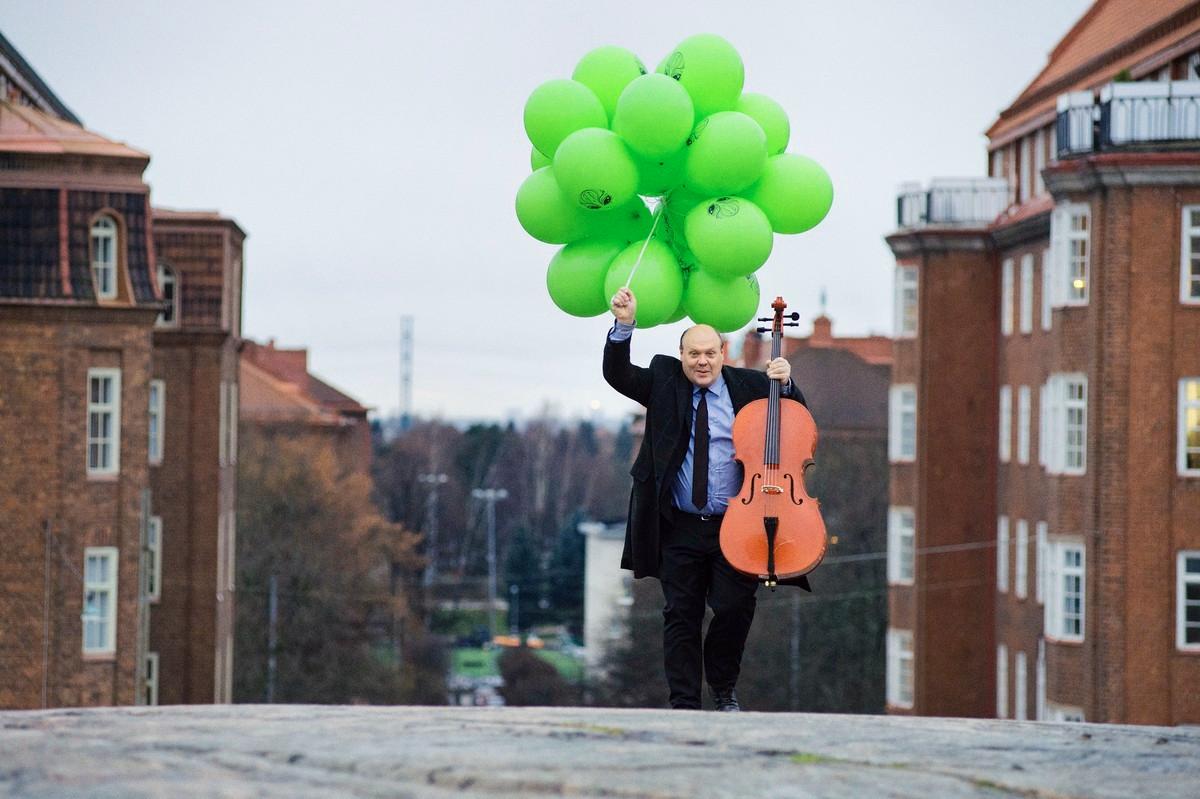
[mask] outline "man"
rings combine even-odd
[[[603,362],[604,378],[615,390],[647,407],[642,447],[631,470],[633,481],[622,567],[633,571],[635,577],[658,576],[664,593],[664,657],[672,708],[700,709],[702,667],[718,711],[740,711],[735,691],[743,649],[753,618],[758,580],[735,571],[720,553],[719,528],[728,500],[741,490],[741,470],[733,457],[731,431],[734,414],[750,401],[768,396],[770,378],[784,381],[783,396],[804,403],[803,396],[790,380],[790,363],[781,357],[771,361],[764,372],[725,366],[726,342],[711,326],[697,325],[686,330],[680,341],[680,359],[657,354],[646,369],[630,363],[630,341],[635,324],[636,298],[624,287],[610,301],[616,321],[607,338]],[[701,631],[706,601],[715,613],[702,642]],[[785,581],[809,589],[806,578]]]

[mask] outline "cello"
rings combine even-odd
[[[804,480],[806,469],[813,465],[818,433],[809,409],[797,402],[781,402],[781,381],[771,379],[768,397],[750,402],[736,416],[731,430],[736,459],[743,467],[743,482],[737,497],[730,500],[720,528],[720,547],[727,561],[739,572],[758,578],[773,590],[779,580],[802,576],[819,565],[827,549],[827,533],[817,500],[808,494]],[[784,323],[786,305],[780,296],[771,305],[775,312],[772,321],[772,360],[781,355],[782,326],[796,326],[799,313],[786,315],[793,321]]]

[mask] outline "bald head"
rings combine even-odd
[[[709,325],[699,324],[688,328],[680,338],[680,358],[683,371],[690,382],[699,387],[706,388],[714,382],[723,365],[726,343],[724,337]]]

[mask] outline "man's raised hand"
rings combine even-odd
[[[613,314],[618,322],[629,325],[634,324],[636,309],[636,300],[632,292],[627,288],[622,287],[612,298],[610,306]]]

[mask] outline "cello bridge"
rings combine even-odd
[[[761,489],[763,494],[782,494],[784,489],[780,486],[770,485],[764,484]]]

